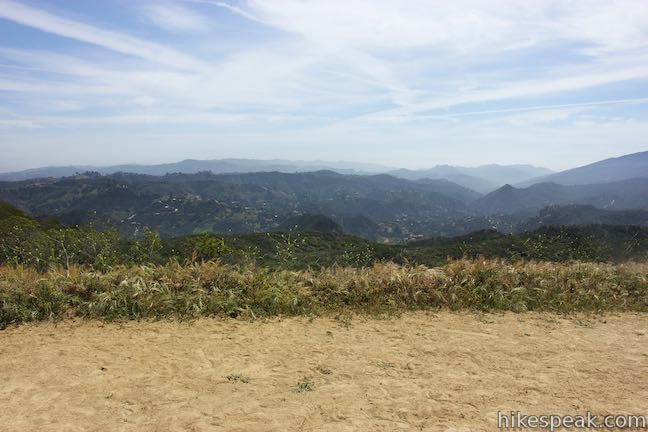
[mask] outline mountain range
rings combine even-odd
[[[473,202],[471,207],[481,214],[497,214],[534,213],[547,206],[574,204],[591,205],[601,209],[620,210],[639,208],[648,208],[648,177],[634,178],[614,182],[579,185],[564,185],[553,183],[540,183],[524,188],[517,188],[507,185]]]
[[[0,183],[0,198],[14,204],[38,217],[54,216],[65,224],[94,224],[98,226],[116,226],[124,233],[135,235],[145,227],[154,228],[165,236],[174,236],[206,231],[229,233],[259,232],[273,230],[290,218],[304,214],[320,214],[334,219],[346,232],[377,240],[402,240],[413,234],[438,235],[454,235],[487,226],[486,219],[479,217],[478,224],[467,206],[480,194],[445,180],[410,181],[387,175],[344,175],[329,171],[304,173],[278,173],[214,174],[206,172],[194,174],[172,174],[161,176],[120,173],[104,176],[94,173],[58,179],[42,179]]]
[[[580,185],[600,183],[606,183],[641,177],[648,177],[648,151],[645,151],[614,158],[610,158],[587,165],[552,174],[534,178],[524,181],[520,181],[518,186],[523,187],[529,186],[536,183],[555,183],[565,185]]]
[[[386,172],[394,169],[382,165],[341,161],[337,162],[273,160],[238,159],[226,159],[204,160],[187,159],[179,162],[150,165],[130,164],[107,166],[97,166],[81,165],[44,167],[0,174],[0,181],[16,181],[40,178],[72,176],[86,172],[97,172],[104,175],[114,174],[119,172],[162,176],[166,174],[177,173],[190,174],[207,171],[217,174],[232,173],[267,172],[282,172],[286,173],[309,172],[323,170],[330,170],[345,174],[366,174]]]
[[[445,179],[482,193],[487,193],[494,190],[503,185],[517,183],[553,173],[551,170],[530,165],[502,165],[493,164],[476,167],[467,167],[443,165],[438,165],[430,169],[418,170],[412,170],[402,169],[391,171],[388,174],[411,180],[416,180],[425,178],[436,179]]]
[[[82,166],[44,167],[9,173],[0,173],[0,181],[16,181],[41,178],[72,176],[86,172],[96,172],[105,175],[121,172],[159,176],[174,173],[192,174],[207,171],[218,174],[269,172],[295,173],[328,170],[343,174],[356,174],[360,175],[377,174],[386,174],[410,180],[431,179],[444,179],[481,193],[487,193],[507,183],[516,183],[552,173],[550,170],[529,165],[486,165],[478,167],[464,167],[444,165],[438,165],[430,169],[420,170],[397,169],[390,167],[374,164],[341,161],[335,162],[311,161],[232,159],[198,160],[188,159],[175,163],[148,165],[128,164],[102,167],[90,166]]]
[[[168,237],[202,232],[239,233],[283,230],[295,225],[306,229],[340,231],[383,242],[403,242],[427,237],[460,235],[481,229],[497,229],[503,232],[516,232],[549,225],[572,225],[596,223],[618,225],[645,225],[648,206],[648,151],[602,161],[582,167],[546,175],[548,170],[527,165],[489,165],[475,168],[440,166],[427,170],[388,170],[389,174],[358,174],[359,170],[384,169],[388,167],[339,163],[338,170],[311,170],[320,167],[316,163],[279,161],[229,160],[201,161],[189,160],[174,164],[142,166],[126,165],[70,175],[62,177],[53,176],[76,167],[50,168],[6,175],[11,181],[0,181],[0,198],[37,217],[54,217],[66,224],[92,224],[100,228],[114,226],[127,235],[136,236],[147,226]],[[484,195],[480,192],[506,180],[512,181]],[[251,172],[216,174],[214,170],[238,170]],[[470,189],[464,185],[470,181],[481,186]],[[15,181],[20,176],[30,178]],[[139,170],[147,173],[130,173]]]
[[[16,181],[43,178],[72,176],[86,172],[96,172],[105,175],[121,172],[159,176],[174,173],[182,173],[189,174],[207,171],[217,174],[236,173],[273,172],[294,173],[327,170],[343,174],[386,174],[410,180],[433,179],[444,179],[483,194],[488,193],[508,184],[523,188],[539,183],[554,183],[566,185],[578,185],[610,182],[648,176],[648,151],[603,160],[587,165],[559,172],[554,172],[546,168],[523,164],[505,165],[492,164],[473,167],[438,165],[428,169],[414,170],[390,167],[376,164],[342,161],[331,162],[321,161],[293,161],[287,160],[225,159],[202,160],[188,159],[179,162],[152,165],[128,164],[108,166],[96,166],[80,165],[43,167],[14,172],[0,173],[0,181]]]

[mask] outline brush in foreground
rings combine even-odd
[[[453,260],[438,268],[402,266],[384,262],[367,268],[334,267],[303,271],[272,270],[253,266],[234,266],[216,262],[188,265],[117,267],[104,273],[73,268],[68,272],[53,269],[43,274],[24,267],[0,267],[0,325],[73,316],[106,320],[174,318],[187,319],[203,316],[261,316],[334,313],[346,310],[355,312],[378,313],[406,310],[438,308],[490,311],[525,311],[529,310],[561,312],[584,311],[648,311],[648,263],[604,264],[585,263],[509,262],[497,260]]]

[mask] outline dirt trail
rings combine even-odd
[[[263,322],[203,319],[191,323],[147,322],[104,325],[92,322],[27,325],[0,331],[0,431],[386,431],[409,430],[452,431],[496,430],[497,411],[518,410],[528,414],[628,413],[648,415],[648,314],[564,317],[546,314],[519,314],[485,315],[443,312],[434,314],[413,313],[386,320],[355,318],[346,322],[322,317],[311,321],[305,318],[274,319]],[[302,393],[296,391],[299,382],[305,383]]]

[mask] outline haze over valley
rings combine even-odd
[[[69,225],[93,225],[104,229],[115,225],[124,235],[137,237],[147,229],[153,229],[168,237],[200,233],[235,234],[306,228],[288,222],[297,217],[320,215],[330,220],[330,229],[380,242],[401,243],[422,238],[457,236],[484,229],[495,229],[504,233],[532,230],[548,225],[579,225],[596,223],[646,226],[648,221],[648,151],[603,161],[557,173],[527,165],[502,166],[492,165],[473,168],[443,166],[417,171],[343,163],[237,160],[185,161],[175,164],[145,166],[127,165],[100,168],[84,167],[53,167],[0,175],[0,198],[37,217],[54,217]],[[477,190],[469,188],[473,184],[483,186]]]

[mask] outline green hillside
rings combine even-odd
[[[136,237],[147,227],[167,237],[207,232],[234,234],[275,230],[285,221],[295,216],[306,214],[319,214],[332,219],[349,233],[363,236],[369,239],[401,242],[415,235],[456,235],[489,226],[485,218],[472,218],[465,201],[479,195],[445,180],[414,182],[385,175],[365,176],[343,175],[328,171],[286,174],[279,172],[217,175],[209,173],[165,175],[160,177],[130,174],[101,175],[91,173],[69,178],[0,183],[0,198],[28,209],[35,216],[53,216],[70,225],[92,224],[100,228],[115,227],[125,236]]]
[[[330,219],[315,215],[304,217],[303,221],[310,223],[309,229],[234,235],[219,235],[206,233],[162,239],[157,232],[146,230],[138,239],[126,238],[113,229],[98,230],[90,226],[66,227],[52,221],[40,222],[22,214],[18,209],[7,204],[2,204],[3,216],[0,220],[0,264],[25,265],[42,270],[55,266],[81,265],[104,271],[116,265],[162,264],[170,261],[191,262],[219,259],[233,264],[254,263],[268,267],[292,269],[318,268],[336,265],[361,267],[384,261],[406,264],[440,265],[449,258],[504,258],[510,260],[520,260],[616,262],[648,259],[648,228],[633,226],[590,225],[586,226],[548,227],[518,234],[502,234],[493,230],[483,230],[456,237],[440,237],[399,245],[379,243],[340,233],[338,225],[333,225]],[[323,222],[325,229],[316,232]]]

